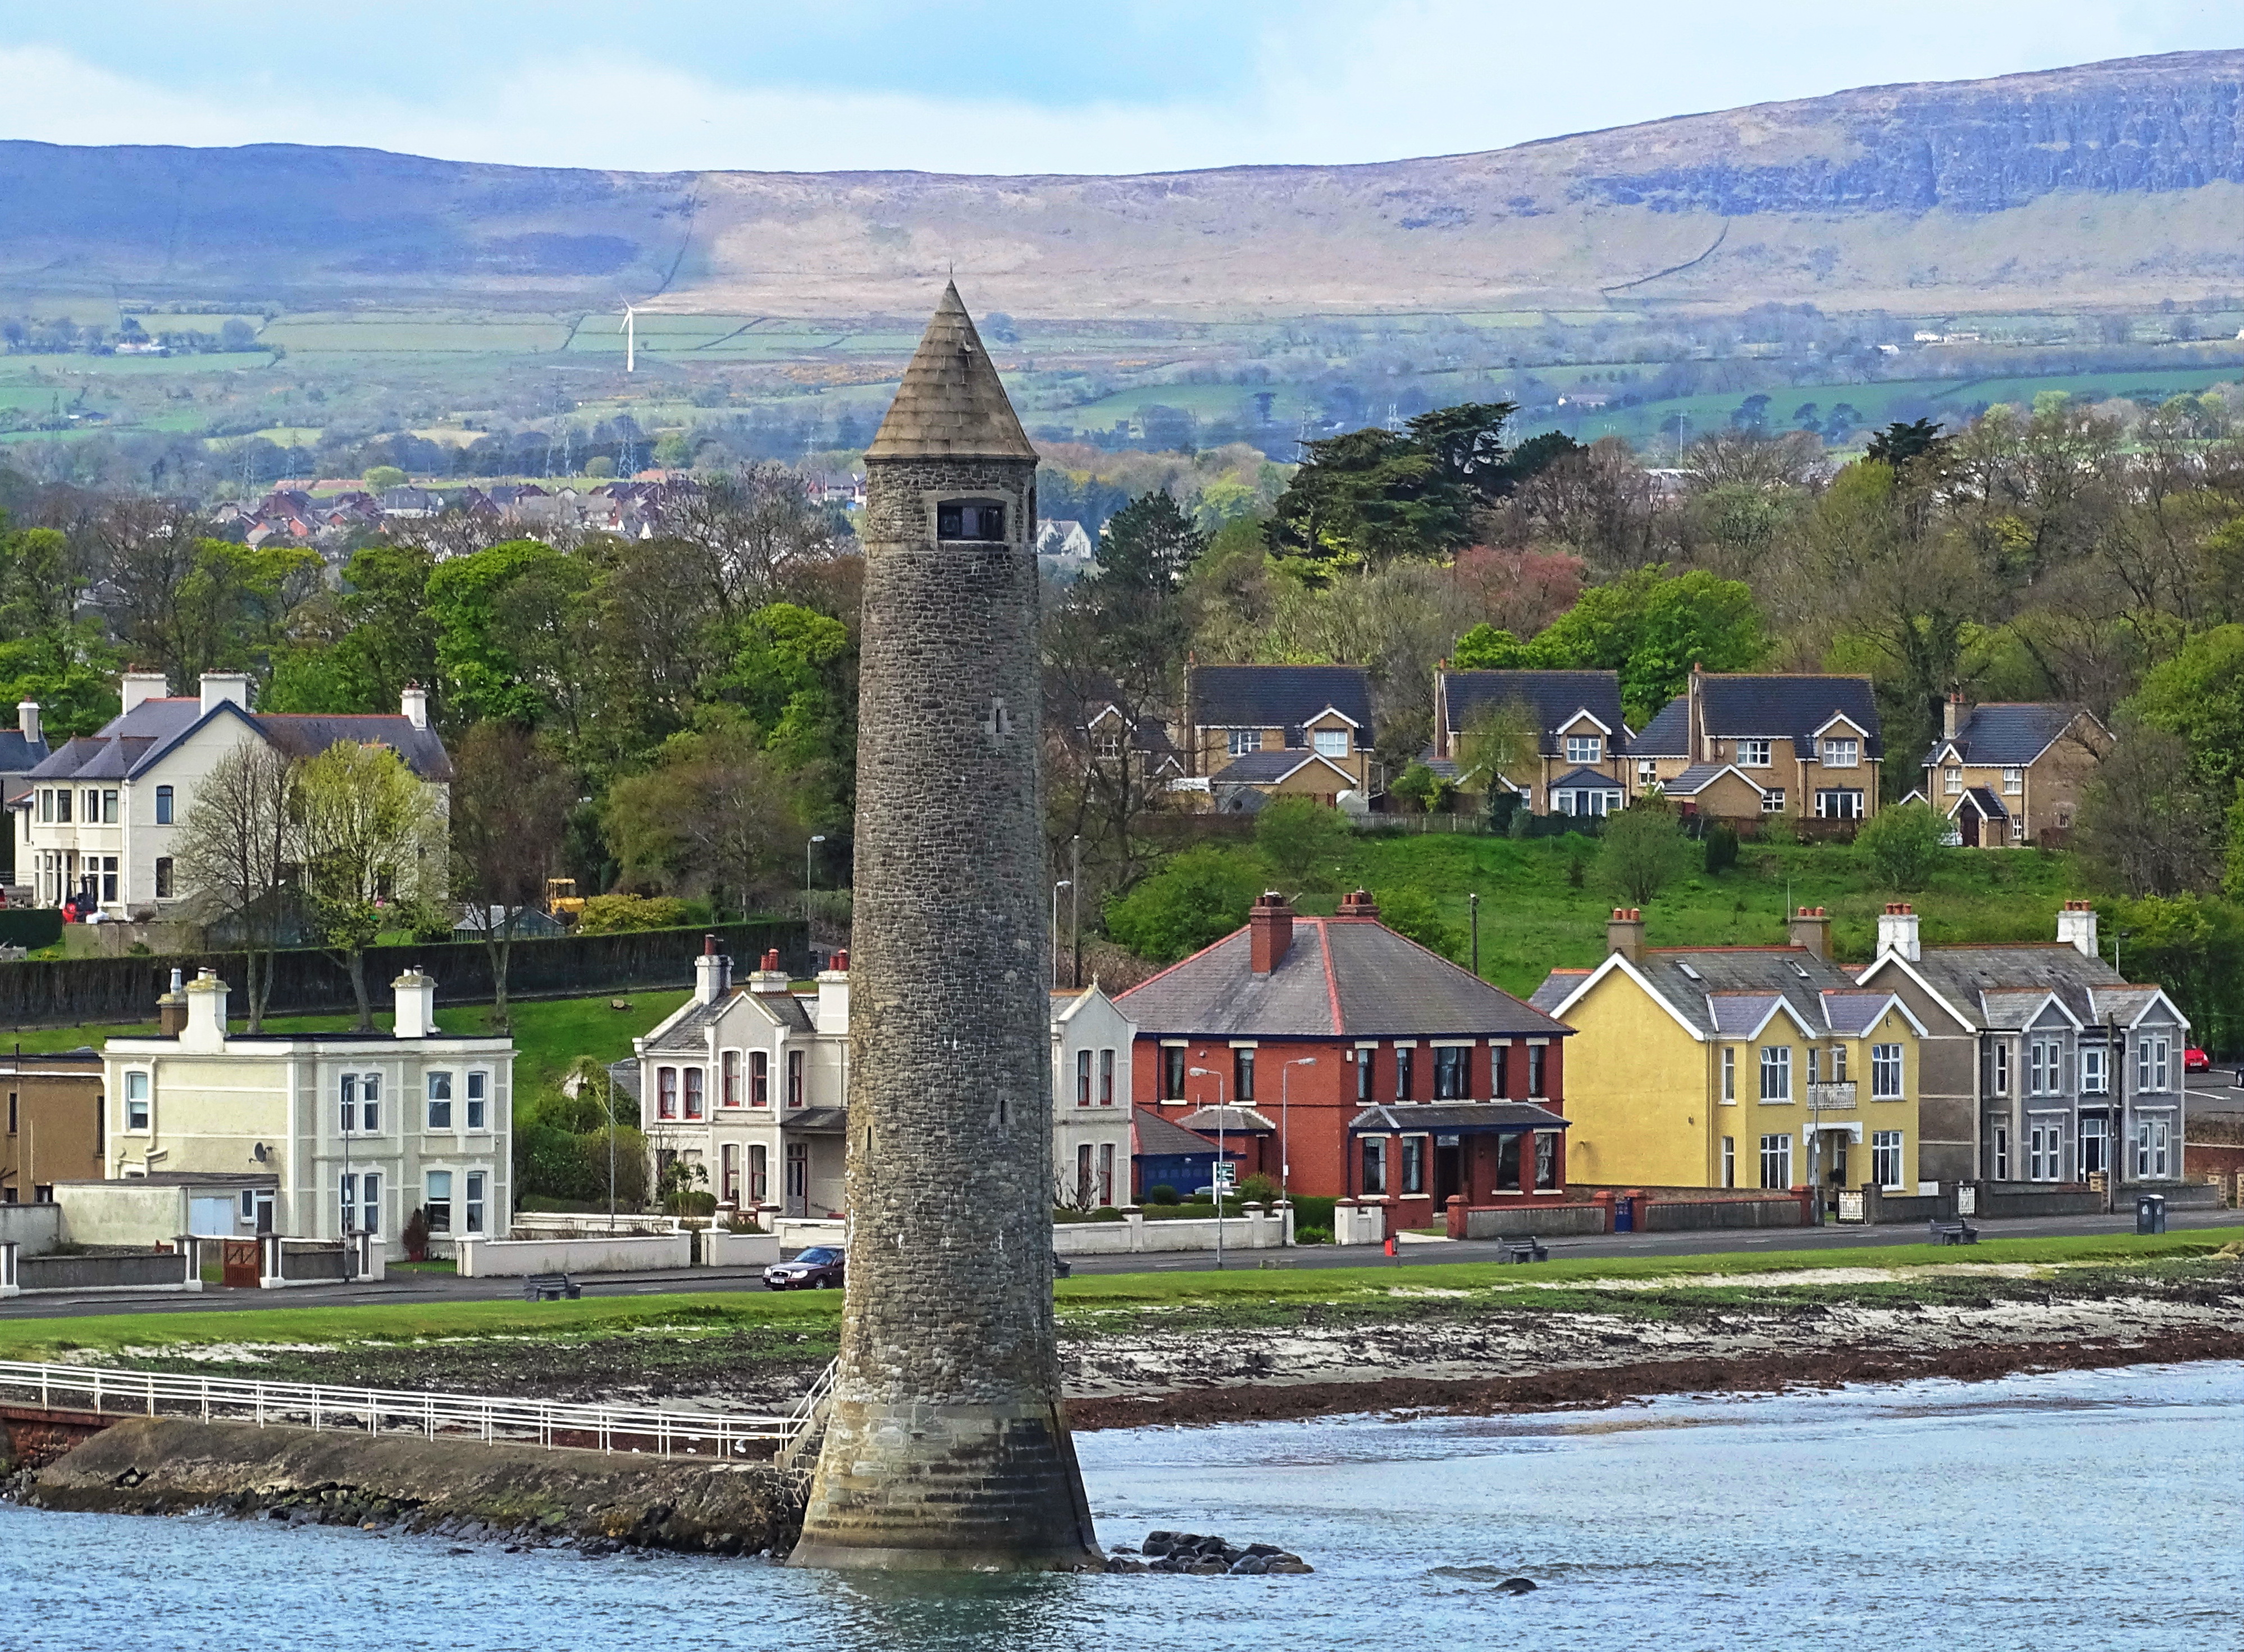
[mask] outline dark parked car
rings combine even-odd
[[[839,1247],[813,1246],[793,1258],[770,1265],[765,1270],[764,1279],[767,1288],[774,1291],[802,1288],[842,1288],[845,1276],[845,1251]]]

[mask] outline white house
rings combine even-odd
[[[402,1231],[416,1208],[424,1210],[438,1249],[455,1235],[504,1235],[511,1208],[512,1039],[445,1034],[434,1024],[435,981],[411,968],[396,979],[395,1033],[231,1034],[226,1028],[227,985],[207,970],[183,988],[184,1015],[167,1004],[169,1035],[111,1038],[104,1048],[104,1177],[113,1180],[152,1176],[274,1180],[270,1192],[244,1189],[244,1200],[269,1200],[271,1208],[243,1211],[253,1228],[301,1238],[335,1240],[363,1231],[377,1237],[389,1256],[402,1256]]]
[[[398,715],[260,714],[250,708],[250,679],[241,673],[205,673],[196,698],[168,698],[160,675],[129,671],[121,678],[122,711],[95,734],[71,739],[52,751],[24,776],[25,792],[9,805],[21,820],[16,830],[17,879],[31,885],[37,904],[56,907],[74,896],[118,920],[137,909],[161,909],[190,893],[174,871],[176,846],[199,786],[225,756],[247,742],[260,740],[292,757],[308,758],[342,742],[380,744],[394,749],[423,783],[448,789],[452,768],[441,740],[429,725],[425,690],[408,687]]]
[[[612,1069],[626,1093],[635,1089],[656,1177],[675,1161],[700,1167],[720,1208],[813,1218],[843,1213],[850,994],[847,953],[838,953],[809,994],[796,994],[774,952],[739,986],[713,939],[697,963],[696,993],[686,1005],[634,1043],[634,1058]],[[1056,1203],[1074,1203],[1084,1188],[1093,1204],[1126,1203],[1129,1197],[1131,1062],[1136,1028],[1096,986],[1052,996]]]

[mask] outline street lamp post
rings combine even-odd
[[[823,834],[814,834],[809,837],[806,844],[805,914],[806,926],[809,922],[811,915],[810,898],[814,883],[813,860],[814,846],[827,840]]]
[[[1285,1062],[1281,1067],[1281,1204],[1289,1203],[1290,1139],[1289,1128],[1289,1083],[1291,1069],[1296,1066],[1314,1066],[1318,1064],[1316,1057],[1303,1057]]]
[[[1476,891],[1469,894],[1469,904],[1470,917],[1472,972],[1477,980],[1480,976],[1480,962],[1478,933],[1478,911],[1479,895]]]
[[[1054,884],[1051,895],[1051,987],[1056,989],[1058,986],[1058,955],[1057,941],[1058,926],[1058,912],[1060,893],[1073,887],[1072,880],[1061,880]]]
[[[1211,1176],[1213,1197],[1215,1208],[1218,1262],[1218,1271],[1224,1269],[1224,1187],[1221,1170],[1225,1162],[1224,1126],[1225,1090],[1223,1075],[1214,1069],[1195,1067],[1189,1069],[1193,1074],[1214,1078],[1219,1089],[1217,1133],[1218,1156]]]

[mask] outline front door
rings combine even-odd
[[[1980,819],[1976,810],[1968,807],[1957,813],[1957,820],[1960,830],[1962,844],[1965,846],[1977,847],[1980,845],[1981,826]]]
[[[1449,1198],[1463,1191],[1462,1170],[1462,1150],[1457,1136],[1437,1136],[1435,1156],[1435,1210],[1437,1216],[1445,1210]]]
[[[785,1206],[787,1216],[803,1218],[808,1213],[808,1145],[802,1142],[789,1142],[785,1148]]]

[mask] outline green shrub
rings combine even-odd
[[[1333,1242],[1333,1231],[1329,1227],[1315,1226],[1304,1227],[1296,1225],[1294,1235],[1294,1244],[1301,1245],[1314,1245],[1328,1244]]]
[[[1710,875],[1718,874],[1734,866],[1738,860],[1740,842],[1736,830],[1726,821],[1717,819],[1707,830],[1704,842],[1704,870]]]
[[[1172,963],[1241,927],[1261,885],[1254,872],[1238,857],[1209,846],[1177,854],[1165,867],[1106,906],[1105,917],[1108,934],[1138,956],[1159,964]]]
[[[1304,1227],[1323,1228],[1328,1237],[1335,1224],[1335,1197],[1294,1194],[1292,1198],[1297,1237]]]
[[[1863,825],[1855,837],[1856,847],[1865,853],[1886,887],[1899,893],[1923,889],[1943,850],[1949,824],[1927,804],[1913,803],[1886,808]]]
[[[1147,1190],[1145,1195],[1145,1204],[1148,1205],[1176,1205],[1179,1201],[1179,1192],[1173,1185],[1164,1183],[1155,1184]]]
[[[1457,927],[1441,920],[1432,897],[1417,886],[1382,888],[1375,892],[1382,921],[1388,927],[1443,956],[1454,958],[1461,948],[1463,938]]]
[[[1275,1201],[1280,1192],[1275,1179],[1265,1174],[1256,1173],[1242,1179],[1236,1189],[1236,1197],[1244,1202],[1260,1203],[1267,1205]]]
[[[1274,873],[1297,888],[1326,887],[1333,879],[1338,865],[1352,848],[1352,831],[1346,819],[1335,809],[1305,797],[1281,797],[1271,801],[1256,815],[1255,844]]]
[[[603,934],[686,927],[696,921],[693,906],[684,900],[668,897],[646,897],[625,893],[593,896],[586,901],[577,928],[583,934]]]

